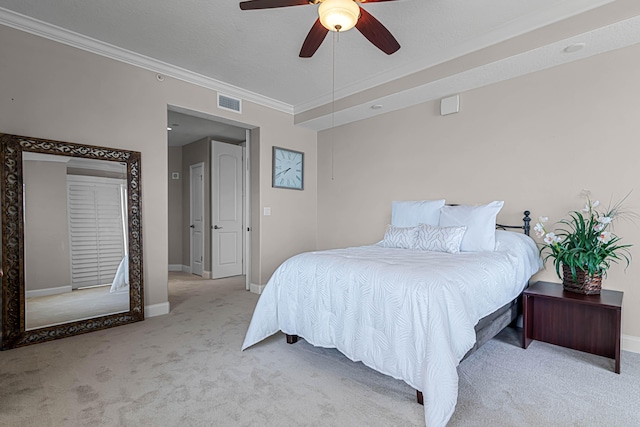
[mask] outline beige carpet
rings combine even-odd
[[[335,350],[314,348],[303,341],[288,346],[280,333],[243,352],[240,348],[257,296],[244,290],[243,279],[213,281],[172,273],[170,288],[171,313],[134,324],[0,353],[0,426],[424,426],[423,408],[415,403],[414,391],[404,383],[382,375],[348,360]],[[624,352],[620,376],[611,371],[613,363],[606,359],[534,341],[526,351],[520,348],[515,330],[506,330],[500,337],[489,342],[460,366],[460,398],[450,426],[640,426],[640,414],[636,405],[640,400],[640,355]]]
[[[48,296],[26,298],[26,329],[32,329],[77,320],[86,319],[103,315],[129,311],[129,291],[124,292],[110,293],[110,286],[100,286],[98,287],[80,289],[69,292]]]

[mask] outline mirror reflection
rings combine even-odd
[[[23,159],[25,324],[25,329],[30,330],[105,315],[129,311],[129,280],[127,252],[127,182],[126,165],[116,162],[27,152],[23,152]]]

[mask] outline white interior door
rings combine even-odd
[[[242,155],[243,151],[242,146],[212,141],[212,180],[211,184],[212,192],[211,205],[212,219],[211,239],[212,245],[211,251],[212,257],[212,278],[218,278],[243,275],[243,168]]]
[[[199,163],[190,166],[190,242],[191,252],[190,263],[191,273],[196,275],[203,276],[204,235],[204,184],[203,180],[204,172],[204,163]]]

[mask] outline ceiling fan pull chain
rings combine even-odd
[[[335,46],[337,41],[337,37],[339,37],[339,31],[336,35],[335,33],[332,38],[332,98],[331,129],[331,180],[334,181],[334,151],[335,137],[334,133],[335,123]]]

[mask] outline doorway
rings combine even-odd
[[[229,120],[170,106],[168,112],[169,172],[169,271],[181,271],[199,275],[206,279],[244,275],[249,290],[251,269],[249,264],[251,251],[250,198],[250,173],[249,162],[251,126]],[[234,154],[227,153],[216,160],[213,141],[232,147]],[[215,191],[220,190],[219,183],[236,188],[232,198],[226,190],[216,196]],[[196,177],[202,170],[202,186]],[[231,208],[226,204],[231,198],[233,202]],[[235,220],[233,224],[227,223],[232,216]],[[200,199],[201,190],[205,195]]]

